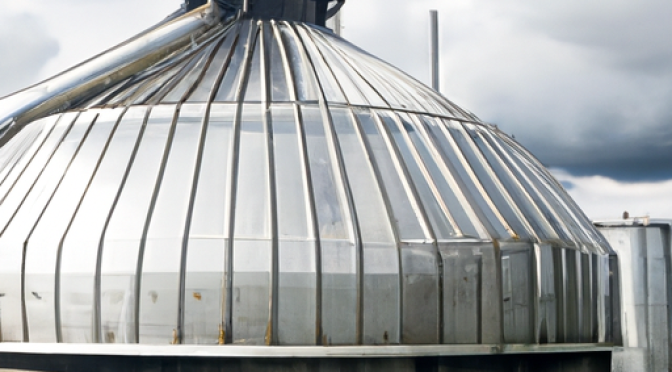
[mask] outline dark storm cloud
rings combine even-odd
[[[614,134],[606,134],[598,129],[592,134],[592,138],[578,145],[568,145],[558,144],[551,148],[544,148],[545,143],[535,140],[528,141],[524,139],[518,139],[522,143],[530,142],[526,147],[540,158],[544,164],[550,167],[562,168],[576,175],[588,175],[601,174],[621,181],[646,181],[667,180],[672,178],[672,162],[669,157],[672,152],[672,126],[666,127],[662,126],[651,131],[645,130],[631,137]],[[590,146],[590,150],[586,150],[585,146]]]
[[[672,178],[672,107],[667,103],[672,102],[672,44],[668,41],[672,27],[667,20],[672,12],[672,3],[659,1],[632,2],[618,1],[585,3],[571,0],[562,4],[545,3],[527,7],[520,19],[531,32],[538,32],[560,42],[578,46],[574,51],[587,67],[574,78],[585,82],[584,92],[590,92],[589,98],[580,92],[560,98],[581,109],[574,115],[558,115],[558,119],[569,119],[575,121],[564,125],[573,135],[560,135],[549,138],[538,131],[522,131],[519,140],[550,166],[564,168],[577,175],[601,174],[625,181],[644,180],[660,180]],[[604,85],[591,86],[591,76],[599,69],[603,79],[595,79]],[[511,123],[503,117],[504,126],[519,129],[523,125]],[[551,126],[563,126],[557,121],[549,120]]]
[[[440,11],[443,78],[443,93],[460,105],[511,134],[548,166],[559,167],[580,175],[599,174],[622,181],[672,179],[672,45],[669,41],[672,25],[668,20],[672,10],[672,3],[656,0],[639,1],[613,0],[546,2],[484,0],[477,2],[457,0],[448,2],[425,0],[399,3],[390,17],[378,12],[389,3],[381,0],[367,0],[366,12],[345,13],[346,36],[376,54],[423,80],[428,82],[428,9],[436,8]]]
[[[585,46],[600,55],[608,63],[635,71],[653,74],[672,71],[672,45],[669,41],[670,26],[669,19],[672,12],[672,2],[653,0],[636,2],[624,0],[586,2],[574,0],[560,2],[548,2],[536,4],[534,8],[528,6],[526,16],[522,17],[528,24],[532,30],[539,30],[556,39]]]
[[[37,17],[29,14],[20,14],[14,15],[0,14],[0,97],[26,87],[36,82],[39,72],[50,59],[59,53],[59,43],[48,34]]]

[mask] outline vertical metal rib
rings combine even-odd
[[[508,145],[517,150],[517,152],[529,162],[530,166],[547,187],[549,191],[555,195],[557,201],[563,204],[566,210],[577,223],[585,235],[591,239],[591,241],[582,241],[582,245],[590,244],[592,248],[596,250],[596,253],[607,253],[606,251],[602,252],[598,246],[592,246],[596,243],[600,243],[605,246],[608,245],[601,236],[592,230],[590,221],[581,210],[573,199],[567,195],[562,186],[550,173],[546,168],[525,149],[521,145],[506,137],[500,136]]]
[[[438,279],[438,311],[439,331],[438,335],[439,343],[443,343],[443,326],[444,322],[443,301],[443,280],[444,276],[443,269],[443,261],[439,246],[439,239],[429,219],[429,215],[424,205],[417,187],[411,181],[409,183],[422,215],[433,242],[435,257],[437,261]],[[394,114],[393,117],[403,136],[412,151],[412,155],[423,173],[435,199],[442,209],[450,224],[451,223],[455,233],[458,237],[462,237],[463,235],[451,214],[445,204],[431,178],[428,171],[423,163],[421,158],[412,144],[412,140],[410,139],[398,114]],[[405,174],[408,180],[413,180],[407,167],[404,163],[403,157],[399,157],[400,161],[403,165],[405,170]],[[395,143],[390,133],[391,143]],[[400,155],[398,149],[396,154]]]
[[[266,141],[269,176],[268,180],[270,196],[271,229],[272,243],[272,258],[271,279],[269,305],[269,321],[271,335],[266,344],[275,345],[279,343],[278,333],[279,323],[279,246],[277,192],[275,169],[275,160],[273,148],[273,140],[272,119],[270,110],[271,94],[272,89],[270,75],[270,49],[272,44],[270,40],[273,36],[273,31],[271,23],[263,22],[260,26],[258,41],[260,45],[261,82],[262,96],[261,102],[262,118],[267,135],[265,139]]]
[[[220,69],[211,87],[202,87],[209,91],[207,100],[208,104],[205,116],[209,119],[211,107],[219,88],[230,65],[234,53],[238,48],[238,43],[240,39],[241,22],[236,22],[229,31],[230,34],[225,39],[220,47],[224,47],[228,43],[229,49],[223,64]],[[227,267],[225,288],[226,292],[222,294],[223,298],[221,312],[221,318],[220,322],[221,330],[224,334],[221,341],[224,343],[231,342],[231,325],[230,320],[231,308],[229,304],[231,304],[231,287],[229,286],[231,273],[231,257],[229,248],[232,237],[231,232],[227,238],[225,257]],[[234,139],[234,147],[231,151],[232,154],[236,154],[235,141]],[[203,135],[207,136],[207,126]],[[233,156],[228,160],[233,163]],[[232,178],[232,172],[230,171],[229,177]],[[234,137],[236,130],[234,127]],[[231,215],[232,211],[227,211]],[[229,169],[233,168],[230,165]]]
[[[506,202],[506,205],[510,206],[515,216],[521,224],[529,236],[539,241],[539,239],[534,231],[527,221],[523,216],[523,214],[517,206],[496,175],[491,166],[478,147],[471,136],[465,128],[466,123],[462,122],[457,122],[456,128],[462,135],[465,139],[466,144],[465,144],[472,153],[487,174],[487,177],[492,180],[495,186]],[[461,151],[467,151],[458,145]],[[516,234],[516,236],[520,236],[521,231]]]
[[[571,240],[577,239],[572,233],[570,228],[566,224],[566,220],[560,217],[557,210],[548,202],[548,198],[546,198],[536,186],[528,175],[525,169],[516,162],[511,155],[494,134],[490,132],[487,132],[482,135],[490,143],[492,148],[496,151],[499,157],[502,161],[506,161],[506,169],[516,170],[516,175],[520,180],[520,185],[526,189],[531,197],[533,192],[537,196],[538,204],[542,205],[537,207],[541,213],[541,207],[547,212],[540,215],[548,219],[552,218],[557,226],[548,226],[558,234],[559,239],[564,240],[562,235],[566,235],[566,239]],[[576,248],[580,246],[579,242],[575,240]],[[533,203],[535,198],[531,198]]]
[[[148,108],[146,112],[139,132],[125,171],[120,183],[112,204],[109,210],[104,224],[99,242],[97,256],[95,276],[94,298],[96,311],[95,312],[95,319],[94,323],[100,325],[101,323],[101,303],[102,299],[101,288],[102,262],[104,248],[107,232],[113,215],[120,198],[123,191],[136,157],[145,132],[150,113],[152,108]],[[136,286],[136,293],[134,301],[139,301],[139,295]],[[137,327],[136,326],[135,343],[138,343]],[[97,342],[103,343],[102,337]],[[100,327],[98,331],[100,338]],[[119,118],[122,120],[124,115]],[[138,319],[135,321],[137,326]]]
[[[193,88],[193,83],[189,84],[187,80],[192,74],[197,74],[197,79],[201,76],[204,71],[203,67],[208,63],[210,53],[215,45],[203,45],[198,52],[194,54],[188,63],[180,70],[176,76],[164,85],[161,90],[156,93],[147,103],[152,105],[161,104],[166,104],[183,103],[183,97]]]
[[[59,179],[47,201],[40,212],[25,240],[24,245],[24,254],[22,258],[22,287],[25,292],[25,269],[27,248],[33,233],[40,222],[44,214],[54,197],[74,160],[85,142],[97,118],[97,115],[88,126],[82,138]],[[59,319],[59,294],[58,290],[59,282],[58,263],[54,269],[55,281],[55,311],[56,317],[55,330],[57,342],[62,342],[62,334]],[[72,128],[76,123],[79,115],[73,120]],[[25,296],[24,299],[24,312],[25,310]],[[27,328],[27,322],[24,322],[24,323]]]
[[[22,246],[21,265],[21,271],[20,275],[21,279],[21,291],[20,295],[21,299],[21,308],[23,332],[23,342],[29,342],[29,334],[27,316],[27,312],[25,292],[25,275],[26,259],[27,241],[25,241]],[[46,167],[49,163],[60,146],[63,140],[68,134],[77,118],[75,117],[58,141],[58,143],[54,148],[42,169],[36,177],[36,180],[40,178]],[[4,235],[5,231],[20,208],[20,205],[14,212],[14,213],[3,229],[0,235]],[[35,181],[26,193],[26,195],[20,204],[22,204],[25,199],[35,185]],[[53,125],[54,129],[63,117],[63,116],[61,116]],[[22,175],[26,168],[27,169],[30,164],[29,162],[21,173]],[[16,181],[12,188],[16,185]],[[7,194],[9,196],[9,190]]]
[[[360,78],[362,82],[369,86],[370,89],[376,93],[379,97],[387,106],[387,108],[391,108],[390,104],[386,98],[375,85],[371,83],[370,79],[368,79],[356,65],[353,61],[351,57],[349,57],[347,53],[334,43],[332,43],[330,39],[324,37],[320,34],[316,33],[312,33],[317,37],[320,37],[326,45],[329,45],[334,53],[336,53],[341,59],[341,61],[348,65]]]
[[[318,236],[319,228],[312,177],[310,169],[306,134],[301,112],[298,100],[295,73],[289,61],[287,47],[282,39],[282,34],[280,28],[291,29],[291,27],[286,21],[274,27],[275,35],[278,44],[286,74],[287,84],[289,91],[290,101],[295,102],[293,106],[297,131],[300,138],[300,149],[301,163],[305,178],[305,188],[310,211],[310,217],[312,232],[311,236],[315,238],[315,258],[316,282],[315,325],[316,329],[315,340],[316,345],[322,345],[322,262],[321,243]],[[307,60],[304,50],[299,49],[303,61]]]
[[[355,129],[363,144],[370,165],[375,177],[377,189],[380,191],[386,210],[386,216],[391,228],[397,255],[398,263],[399,307],[399,320],[400,327],[399,332],[400,338],[402,329],[400,320],[403,318],[403,278],[401,248],[401,235],[398,224],[396,223],[389,195],[385,187],[381,171],[375,159],[375,155],[365,134],[361,122],[354,112],[354,110],[350,110],[352,114],[355,125]],[[372,120],[375,120],[373,112],[368,111],[367,114],[372,116]]]
[[[462,149],[460,148],[451,132],[447,128],[446,122],[441,122],[438,126],[441,132],[446,139],[462,167],[472,182],[475,188],[472,192],[481,196],[488,207],[496,217],[498,222],[502,225],[508,234],[508,238],[512,238],[517,236],[515,232],[498,209],[473,170]],[[446,158],[445,163],[451,167],[456,167]],[[484,209],[477,206],[475,210]],[[476,202],[472,201],[472,204],[476,205]],[[496,237],[498,235],[492,234]],[[486,217],[480,217],[484,219]],[[500,236],[499,238],[505,238]]]
[[[22,158],[28,154],[31,149],[30,144],[22,151],[17,151],[16,155],[7,161],[2,170],[5,174],[0,181],[0,185],[4,184],[4,183],[10,176],[14,171],[21,161]],[[31,161],[40,150],[47,139],[53,131],[54,125],[52,125],[50,129],[42,128],[40,132],[34,138],[31,142],[34,144],[39,141],[36,147],[34,152],[29,156],[30,158],[26,163],[26,165],[23,170],[19,171],[21,175],[25,169],[30,163]],[[39,137],[45,131],[44,136],[40,142]],[[12,164],[8,169],[4,169],[8,164]],[[12,189],[10,188],[7,192],[8,192]],[[1,198],[4,200],[4,197]],[[16,179],[20,178],[20,176]]]
[[[424,178],[428,184],[434,198],[454,230],[456,237],[464,237],[464,234],[451,212],[439,190],[434,180],[432,179],[431,174],[416,147],[413,141],[410,137],[407,131],[401,130],[401,132],[405,140],[408,144],[414,158],[424,176]],[[416,116],[412,114],[408,114],[409,121],[417,126],[413,129],[417,131],[421,124]]]
[[[504,162],[501,156],[487,156],[485,152],[496,155],[496,150],[492,148],[491,144],[483,137],[481,130],[474,128],[475,135],[471,137],[473,141],[479,149],[484,158],[488,163],[496,176],[503,187],[502,191],[507,193],[511,205],[516,207],[520,213],[520,217],[530,229],[530,231],[534,231],[537,239],[541,241],[537,232],[546,234],[549,232],[555,232],[541,212],[531,196],[521,183],[519,179]],[[502,176],[498,176],[496,168],[500,170]],[[482,145],[482,147],[475,142],[477,138]],[[523,209],[527,205],[532,210]],[[506,186],[510,182],[509,188]],[[489,157],[493,160],[487,160]],[[506,177],[510,180],[508,183]]]
[[[77,205],[59,242],[58,247],[56,270],[55,297],[56,321],[57,329],[62,331],[61,323],[60,286],[62,255],[63,245],[66,238],[78,213],[83,201],[87,195],[90,186],[96,176],[100,166],[105,156],[122,118],[127,110],[125,108],[120,114],[106,142],[92,174],[88,181],[84,192],[80,198]],[[93,339],[101,343],[100,326],[99,310],[94,300],[93,318]],[[94,286],[94,298],[95,300],[95,293],[98,288]],[[97,118],[94,118],[92,126],[95,125]],[[62,342],[61,338],[58,342]],[[95,278],[94,283],[95,286]]]
[[[235,216],[238,167],[239,167],[238,156],[240,143],[242,111],[245,89],[249,74],[249,69],[257,33],[256,24],[250,20],[245,20],[239,33],[247,32],[246,43],[242,46],[245,54],[242,63],[236,94],[236,98],[237,106],[234,123],[234,133],[229,182],[230,182],[229,189],[230,193],[229,198],[229,224],[228,228],[226,261],[227,265],[226,287],[227,289],[226,300],[225,343],[233,343],[233,330],[232,326],[233,314],[233,272],[234,268],[233,261],[233,249],[235,233]],[[237,46],[241,47],[242,43]]]
[[[70,132],[76,120],[79,115],[74,117],[74,118],[67,129],[58,141],[58,144],[54,148],[45,164],[39,172],[31,186],[26,191],[21,201],[8,220],[5,225],[0,232],[0,236],[4,235],[6,231],[12,222],[18,212],[21,208],[26,199],[35,186],[36,182],[41,178],[47,166],[51,161],[54,155],[58,150],[62,143],[63,139],[65,139]],[[12,187],[5,196],[1,202],[0,200],[0,205],[2,204],[10,193],[10,192],[14,190],[14,187],[20,178],[17,179]],[[58,122],[54,124],[54,126],[58,125],[58,124],[63,117],[62,115]]]
[[[148,76],[138,78],[139,82],[135,83],[127,90],[117,97],[112,97],[107,104],[120,105],[145,104],[158,91],[174,78],[189,61],[191,56],[187,55],[175,61],[174,63],[168,64],[160,69],[154,74],[148,74]],[[133,87],[137,84],[138,88]]]
[[[190,238],[189,235],[192,219],[194,206],[197,190],[202,160],[210,114],[210,103],[208,103],[205,112],[204,116],[201,122],[201,131],[197,151],[196,162],[192,178],[192,182],[187,210],[187,215],[185,219],[185,224],[182,237],[179,276],[178,303],[177,336],[180,343],[184,343],[184,325],[185,317],[186,287],[186,274],[188,247]]]
[[[203,101],[208,102],[213,102],[224,77],[230,66],[234,53],[237,49],[240,36],[241,21],[232,24],[223,37],[222,43],[218,47],[214,55],[210,66],[206,69],[205,74],[200,82],[196,85],[194,90],[189,95],[186,101],[193,102]],[[221,55],[221,66],[213,65],[215,61],[220,62],[219,55]],[[212,70],[214,74],[208,74]],[[219,71],[215,74],[215,71]]]
[[[417,123],[417,131],[420,135],[422,142],[426,144],[426,148],[448,184],[464,213],[468,217],[468,222],[473,228],[477,234],[474,238],[485,240],[494,238],[488,231],[484,223],[479,216],[477,212],[478,205],[472,204],[464,185],[455,169],[454,165],[449,161],[445,161],[440,145],[432,135],[429,128],[430,124],[426,118],[418,117],[416,121]],[[459,227],[459,223],[456,218],[456,222]]]
[[[27,241],[23,243],[22,247],[21,280],[21,291],[20,295],[21,299],[21,312],[22,316],[23,336],[23,342],[30,342],[28,323],[27,314],[26,297],[25,293],[26,289],[25,276],[27,247],[28,244]]]
[[[140,314],[141,300],[142,276],[145,250],[147,242],[148,233],[151,221],[155,210],[159,192],[163,181],[168,159],[173,142],[177,124],[181,109],[181,105],[177,105],[174,112],[170,128],[164,149],[158,175],[156,179],[150,203],[142,233],[138,255],[137,266],[135,276],[135,302],[134,315],[136,320],[135,325],[135,330],[138,343],[140,339]]]
[[[315,255],[316,259],[315,263],[316,281],[315,320],[315,345],[323,345],[322,312],[322,246],[319,237],[319,224],[317,218],[317,209],[312,176],[310,169],[306,135],[301,112],[298,105],[294,103],[295,119],[297,129],[300,139],[300,151],[302,166],[305,176],[305,188],[310,210],[310,220],[312,223],[312,236],[315,240]]]
[[[207,101],[205,111],[201,125],[201,134],[199,139],[190,195],[183,235],[182,248],[180,262],[178,304],[177,334],[180,342],[184,343],[185,310],[186,302],[186,281],[187,261],[190,237],[191,225],[193,217],[194,206],[197,192],[203,158],[203,153],[207,136],[212,100],[215,93],[213,88]],[[214,46],[209,52],[208,60],[193,85],[187,89],[180,100],[183,104],[195,90],[202,80],[211,65],[214,58],[225,39],[227,35],[223,35],[219,41],[213,41]]]
[[[363,274],[362,245],[361,234],[353,197],[345,168],[344,160],[338,138],[336,134],[325,93],[322,87],[322,83],[319,79],[316,70],[315,61],[312,61],[309,53],[306,53],[307,62],[313,71],[316,78],[316,83],[320,92],[319,97],[319,103],[322,114],[323,125],[325,129],[325,135],[332,158],[336,163],[336,180],[340,185],[340,189],[344,194],[348,209],[346,211],[350,218],[350,228],[353,235],[356,251],[356,265],[357,269],[356,276],[357,285],[356,344],[363,344]],[[313,42],[312,48],[315,48],[318,54],[320,53],[313,41],[306,33],[304,37],[296,37],[305,50],[309,47],[305,44],[308,42]],[[300,33],[305,32],[301,25],[295,25],[294,33]]]
[[[419,195],[417,188],[413,183],[408,181],[411,180],[410,173],[405,163],[398,147],[392,135],[387,127],[377,113],[376,120],[380,132],[386,143],[401,179],[406,181],[404,184],[409,200],[412,204],[419,212],[421,219],[420,224],[424,230],[425,236],[430,238],[433,245],[438,253],[437,239],[436,235],[429,221],[428,215]],[[401,283],[403,289],[403,276],[405,275],[403,269],[403,261],[402,248],[400,247],[399,259]],[[400,341],[404,344],[403,335],[403,297],[401,303],[402,309],[400,321]],[[399,119],[396,115],[392,115],[396,125],[399,125]],[[443,332],[439,332],[440,336]]]
[[[210,42],[209,50],[207,52],[209,56],[205,57],[207,60],[198,75],[194,82],[184,92],[182,96],[179,101],[181,103],[185,103],[191,95],[198,87],[201,83],[204,77],[211,66],[214,59],[221,47],[227,37],[227,33],[225,32],[219,36],[219,40],[214,40]],[[211,100],[207,101],[211,103]]]
[[[26,163],[23,169],[21,169],[19,173],[8,189],[6,193],[0,199],[0,206],[4,202],[7,197],[11,192],[16,184],[21,178],[24,173],[29,167],[34,159],[41,151],[44,145],[52,134],[60,117],[52,123],[50,128],[39,145]],[[12,173],[19,162],[17,161],[12,167],[11,171],[8,171],[6,176],[0,184],[1,185],[5,182]]]
[[[150,104],[157,104],[163,101],[172,94],[173,90],[180,88],[184,90],[180,99],[176,102],[184,102],[188,96],[195,88],[207,69],[214,56],[217,49],[223,40],[218,41],[217,39],[222,37],[227,31],[231,24],[226,24],[223,29],[210,30],[201,40],[192,42],[192,51],[185,52],[186,56],[184,59],[188,61],[158,92],[147,102]],[[205,58],[206,62],[200,69],[196,80],[186,87],[181,87],[185,80],[185,78],[194,73],[197,67]],[[233,22],[238,19],[236,17]]]
[[[342,185],[346,194],[351,217],[356,247],[357,266],[357,272],[356,276],[357,284],[357,344],[363,344],[363,329],[364,297],[364,281],[363,244],[353,194],[350,188],[350,184],[345,167],[345,161],[341,152],[341,147],[329,111],[329,106],[322,88],[322,84],[315,73],[317,85],[321,92],[320,99],[325,123],[328,123],[329,131],[325,131],[332,140],[334,147],[335,160],[337,160],[340,175],[342,179]],[[336,78],[332,68],[326,61],[322,52],[310,35],[310,29],[301,29],[308,32],[300,40],[306,49],[305,43],[310,41],[315,49],[317,56],[323,59],[328,70],[324,73],[329,73],[334,79],[338,88],[345,98],[347,104],[349,105],[348,97],[343,88]],[[308,55],[309,64],[315,69],[315,61],[310,60]]]

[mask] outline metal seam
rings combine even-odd
[[[387,146],[390,155],[401,180],[409,180],[409,182],[403,182],[407,197],[410,203],[419,215],[420,219],[420,224],[426,234],[425,238],[429,237],[436,252],[438,252],[438,245],[435,233],[429,221],[428,215],[423,204],[418,191],[414,183],[410,182],[411,178],[410,173],[396,142],[388,127],[376,111],[377,123],[381,134]],[[403,246],[399,246],[399,263],[402,282],[402,293],[406,292],[403,289],[404,285],[403,276],[405,276],[403,268]],[[404,300],[402,296],[401,301],[402,311],[400,319],[400,340],[403,344],[404,332],[403,312]],[[394,112],[389,111],[389,119],[393,121],[395,125],[399,126],[399,119]],[[439,314],[439,323],[442,323],[443,314]],[[440,340],[442,337],[443,332],[438,332]],[[443,299],[439,297],[439,305]],[[439,254],[436,259],[440,258]]]
[[[101,306],[102,298],[101,290],[102,276],[102,260],[107,236],[107,232],[118,203],[124,190],[133,165],[141,144],[152,108],[148,107],[145,111],[135,143],[127,164],[126,169],[119,185],[114,199],[109,209],[108,214],[104,223],[100,238],[98,247],[96,267],[94,296],[95,298],[95,305],[98,311],[96,313],[96,323],[102,324]],[[136,286],[134,297],[135,302],[139,301],[138,289]],[[134,342],[138,343],[137,327],[133,329],[136,333],[134,336]],[[136,325],[139,319],[135,319]],[[124,119],[123,115],[120,120]]]
[[[199,140],[194,168],[185,224],[182,237],[179,279],[178,302],[177,336],[180,343],[184,343],[185,316],[186,300],[186,284],[188,252],[190,239],[191,226],[201,170],[205,145],[210,119],[213,91],[212,89],[205,107],[205,111],[201,124],[201,131]],[[201,82],[226,38],[226,34],[222,34],[221,40],[213,41],[214,45],[209,53],[208,59],[194,84],[185,92],[180,100],[180,104],[191,104],[185,102]]]
[[[236,93],[237,101],[233,132],[233,144],[231,153],[229,173],[229,213],[226,260],[227,264],[226,289],[227,287],[226,316],[226,321],[225,330],[226,338],[225,343],[233,343],[233,284],[234,266],[233,261],[235,230],[235,214],[239,164],[238,157],[240,142],[242,120],[243,100],[249,73],[249,65],[251,62],[251,46],[255,41],[257,33],[256,27],[249,20],[245,20],[242,28],[239,32],[247,32],[244,56],[239,79]],[[247,31],[243,26],[248,25]]]
[[[116,120],[114,125],[108,136],[107,140],[85,189],[61,238],[59,244],[56,268],[56,276],[57,278],[55,294],[56,304],[56,314],[57,324],[61,324],[60,299],[60,279],[63,244],[72,226],[82,204],[88,193],[90,187],[97,174],[100,166],[107,153],[111,142],[121,121],[121,119],[127,110],[128,109],[123,109]],[[99,309],[94,306],[93,330],[93,338],[100,342],[100,324],[98,316],[95,315]],[[95,125],[100,116],[98,115],[93,121],[91,128]],[[96,289],[94,287],[94,299]],[[57,328],[61,329],[61,325]]]
[[[334,173],[336,183],[340,186],[337,191],[347,204],[346,212],[350,217],[349,221],[351,225],[349,231],[354,242],[356,253],[356,261],[357,272],[355,273],[357,285],[356,344],[362,344],[362,312],[363,308],[362,275],[361,269],[362,259],[362,245],[361,234],[352,193],[350,189],[343,157],[337,135],[334,126],[333,121],[321,82],[317,73],[315,64],[309,52],[305,54],[307,64],[312,68],[320,94],[318,96],[320,103],[320,108],[326,140],[328,144],[329,152],[333,161],[331,166]],[[299,42],[307,52],[307,47],[305,38],[297,37]],[[294,32],[300,33],[302,29],[300,25],[294,24],[293,26]],[[315,45],[311,46],[317,49]]]
[[[25,286],[26,276],[25,269],[26,255],[29,243],[33,233],[41,221],[44,214],[49,207],[62,182],[86,140],[98,116],[97,114],[88,126],[77,147],[54,188],[27,236],[24,242],[24,247],[22,281],[23,286]],[[55,317],[55,333],[57,342],[62,342],[61,328],[60,326],[58,312],[58,300],[59,292],[55,291],[54,295]],[[58,260],[54,268],[54,277],[56,289],[60,280],[59,279],[58,264]],[[76,125],[80,116],[79,113],[73,121],[71,127],[72,128]],[[46,169],[48,164],[43,168]]]
[[[1,173],[5,173],[0,181],[0,185],[2,185],[10,175],[18,164],[31,149],[33,143],[39,142],[36,152],[37,152],[50,132],[50,130],[45,132],[44,123],[42,123],[42,127],[37,135],[30,139],[24,137],[21,142],[15,145],[16,149],[12,148],[12,153],[11,157],[8,157],[2,166],[0,166]],[[44,133],[46,134],[45,138],[40,142],[39,137]],[[6,167],[11,164],[8,170],[7,168]]]
[[[34,187],[38,179],[40,179],[44,171],[53,158],[54,155],[58,150],[63,141],[70,132],[79,115],[77,114],[68,125],[68,127],[59,138],[57,143],[46,160],[40,171],[35,177],[35,181],[26,192],[23,199],[10,218],[0,234],[2,236],[13,220],[21,206]],[[23,342],[29,342],[29,334],[25,290],[25,268],[26,262],[27,240],[23,244],[22,250],[21,279],[21,299],[23,331]],[[15,181],[13,186],[7,193],[1,202],[9,195],[18,181],[31,164],[34,159],[48,139],[53,131],[63,118],[64,115],[60,115],[58,119],[53,123],[52,128],[48,135],[33,156],[30,161],[22,171]]]
[[[458,123],[456,129],[462,136],[465,140],[464,146],[465,146],[472,152],[473,156],[479,163],[492,181],[497,190],[506,201],[511,210],[524,229],[528,236],[537,241],[539,240],[532,228],[516,205],[514,205],[513,200],[511,196],[502,184],[500,180],[496,175],[490,164],[468,131],[463,123]],[[465,149],[457,143],[459,147],[464,153]],[[517,232],[515,236],[520,236]]]
[[[303,123],[301,107],[298,103],[292,104],[294,115],[294,119],[300,146],[301,167],[304,178],[305,195],[306,203],[309,208],[308,217],[312,224],[312,237],[314,240],[315,258],[316,291],[315,310],[315,345],[323,345],[322,334],[322,264],[321,243],[319,237],[319,223],[317,219],[317,214],[315,197],[311,172],[310,169],[306,135]],[[276,24],[275,31],[275,35],[279,47],[288,81],[289,94],[293,101],[297,99],[296,79],[294,72],[289,63],[287,53],[287,47],[282,39],[280,27],[287,28],[292,28],[284,21],[281,26]],[[299,48],[300,53],[304,52]]]
[[[502,185],[511,198],[511,201],[515,201],[519,202],[523,197],[538,216],[543,216],[543,214],[528,191],[523,185],[518,177],[513,173],[511,169],[506,163],[503,156],[497,156],[498,152],[482,133],[480,130],[476,130],[475,133],[481,140],[482,146],[488,150],[499,167],[496,167],[487,157],[482,147],[477,145],[483,154],[493,170],[496,174],[495,168],[499,168],[510,180],[508,183],[500,177],[498,177]],[[543,230],[549,230],[557,235],[555,231],[546,219],[542,218],[538,221],[535,221],[535,224],[539,224],[540,229],[533,229],[530,220],[534,220],[533,216],[528,216],[518,205],[523,203],[511,203],[519,209],[522,218],[526,220],[532,231]],[[538,243],[542,241],[537,234]],[[510,182],[511,187],[505,185]],[[513,192],[517,190],[520,194]],[[517,194],[521,198],[516,198]],[[511,191],[510,188],[516,188]]]
[[[0,205],[4,202],[7,197],[11,192],[15,186],[32,163],[38,153],[40,153],[43,147],[55,129],[61,115],[57,115],[59,116],[52,124],[51,122],[51,127],[46,133],[44,137],[34,152],[26,162],[24,167],[20,171],[16,178],[12,183],[5,194],[0,200]],[[10,171],[8,171],[6,176],[0,184],[1,186],[13,172],[16,166],[18,166],[19,160],[12,168]]]
[[[367,156],[368,162],[374,177],[376,183],[375,187],[379,190],[384,205],[386,210],[387,223],[388,223],[392,232],[398,263],[397,267],[398,271],[397,278],[399,300],[398,304],[401,317],[402,291],[403,284],[402,272],[400,267],[401,259],[400,251],[401,241],[401,236],[398,225],[395,222],[393,211],[389,195],[385,187],[380,168],[375,160],[375,155],[368,140],[365,135],[361,122],[353,110],[350,111],[355,129]],[[368,115],[373,116],[373,112],[367,112]],[[371,119],[375,126],[375,120],[372,116]],[[401,334],[401,329],[399,329],[399,337]]]
[[[433,118],[436,122],[437,131],[429,130],[423,126],[422,131],[426,140],[435,151],[435,155],[442,165],[453,178],[462,196],[471,209],[479,224],[489,239],[493,240],[498,238],[497,230],[491,221],[481,212],[481,208],[474,194],[481,196],[497,220],[506,231],[510,231],[510,229],[501,215],[495,208],[492,202],[473,172],[461,151],[457,148],[454,140],[447,129],[445,124],[441,119]],[[475,190],[471,190],[466,181],[460,176],[460,172],[457,165],[452,162],[447,154],[449,151],[453,153],[467,177],[474,184]],[[444,149],[438,136],[444,137],[449,149]],[[428,127],[432,124],[426,123]]]
[[[277,189],[275,169],[275,160],[273,148],[273,127],[272,116],[270,111],[271,93],[270,66],[266,63],[269,59],[271,42],[267,38],[272,38],[272,26],[268,23],[259,21],[260,25],[259,35],[257,41],[259,46],[260,60],[260,73],[262,96],[262,122],[267,135],[263,138],[266,142],[267,160],[268,165],[269,207],[271,226],[272,263],[271,272],[271,278],[269,298],[269,317],[271,337],[266,344],[275,345],[279,344],[278,331],[279,325],[279,241],[278,220]]]
[[[35,184],[42,176],[47,166],[51,161],[54,155],[58,151],[63,140],[70,132],[79,114],[77,114],[72,120],[67,129],[63,133],[58,140],[58,143],[54,147],[38,174],[36,176],[34,181],[25,193],[23,198],[6,223],[0,232],[0,236],[3,236],[27,198],[29,193],[33,190]],[[11,189],[7,193],[0,204],[4,203],[9,194],[14,190],[14,188],[25,171],[32,163],[33,158],[30,163],[26,165],[26,166],[14,183]],[[64,115],[61,115],[58,120],[54,125],[55,128],[60,122]]]
[[[136,321],[135,326],[136,336],[139,343],[140,337],[140,322],[141,292],[143,281],[143,273],[144,257],[149,230],[155,209],[167,165],[168,160],[173,144],[178,120],[180,115],[181,105],[177,104],[175,108],[163,152],[160,167],[155,181],[154,188],[146,216],[139,247],[137,263],[135,275],[135,297],[134,312]],[[149,125],[149,120],[146,124]]]
[[[532,192],[536,195],[541,204],[552,214],[561,229],[567,234],[569,239],[574,240],[576,239],[573,232],[566,224],[564,219],[559,217],[558,213],[554,207],[548,203],[548,198],[546,198],[528,175],[529,170],[523,170],[523,165],[518,162],[489,131],[481,134],[485,141],[489,142],[492,148],[499,158],[505,165],[507,170],[515,169],[518,175],[514,175],[512,171],[509,171],[511,177],[516,180],[519,185],[523,188],[530,199],[531,203],[536,206],[537,211],[542,218],[545,215],[537,203],[532,196]],[[558,235],[558,239],[563,240],[556,228],[545,220],[548,224],[548,228],[553,231]],[[574,242],[579,248],[579,242]],[[526,182],[524,185],[522,181]]]
[[[324,101],[320,104],[323,117],[329,117],[329,121],[325,120],[326,125],[329,129],[331,139],[330,143],[333,143],[334,158],[337,162],[341,180],[341,186],[348,204],[355,241],[356,257],[356,264],[357,270],[356,274],[357,288],[357,311],[356,332],[357,344],[363,344],[363,336],[364,288],[364,270],[363,255],[364,247],[354,195],[351,189],[344,158],[340,144],[340,140],[333,121],[333,117],[324,91],[318,74],[315,72],[316,83],[321,92],[320,98]],[[296,25],[297,29],[302,29],[308,38],[298,38],[306,49],[306,41],[311,41],[317,57],[321,58],[328,71],[325,71],[325,75],[328,74],[332,77],[335,84],[341,92],[348,106],[349,102],[347,95],[337,78],[311,34],[309,27],[303,27]],[[309,64],[315,71],[317,68],[309,52],[307,55]],[[324,131],[326,136],[327,130]]]

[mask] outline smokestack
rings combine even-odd
[[[439,60],[439,55],[438,14],[437,10],[430,10],[431,36],[431,74],[432,88],[437,91],[440,91]]]

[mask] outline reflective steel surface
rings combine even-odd
[[[602,343],[611,341],[608,244],[543,165],[511,138],[410,77],[321,28],[293,22],[245,19],[213,26],[206,36],[100,92],[86,90],[66,112],[34,120],[12,135],[0,149],[0,333],[2,341],[89,343],[293,345],[329,345]]]
[[[618,221],[597,221],[596,225],[618,254],[619,258],[620,296],[622,309],[620,323],[623,349],[618,349],[614,354],[614,371],[622,372],[653,371],[669,371],[671,367],[670,350],[670,337],[672,333],[671,314],[669,306],[672,296],[672,274],[670,257],[672,241],[670,233],[672,228],[672,220],[651,220],[647,218]]]

